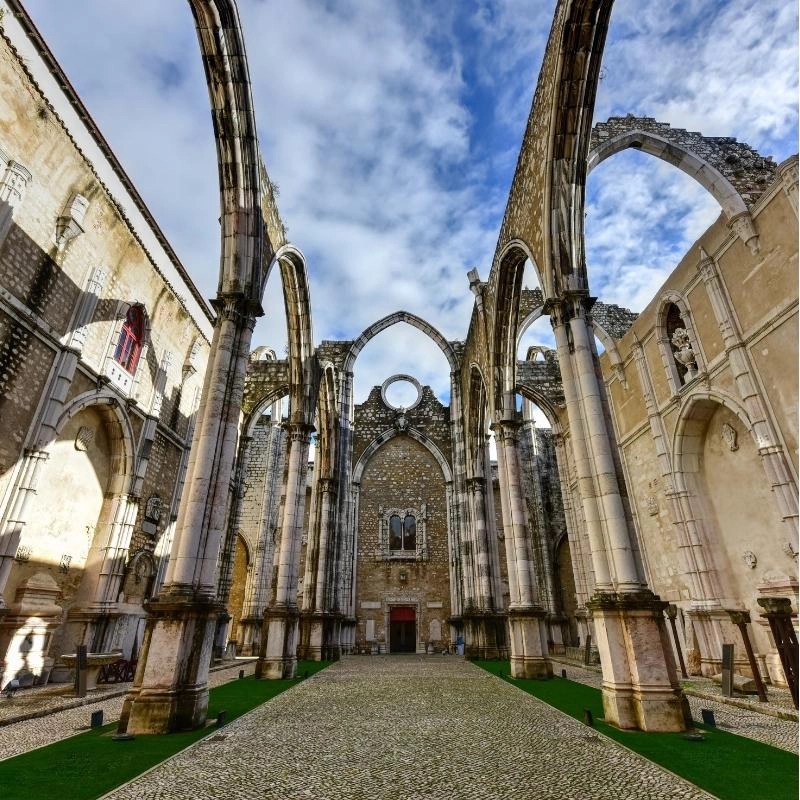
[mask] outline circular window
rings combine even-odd
[[[412,409],[421,401],[422,390],[418,381],[410,375],[394,375],[385,381],[382,387],[382,397],[385,404],[393,409]]]

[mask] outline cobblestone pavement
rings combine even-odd
[[[13,723],[0,728],[0,760],[2,760],[80,733],[88,728],[91,714],[101,708],[104,712],[104,723],[116,721],[120,715],[124,699],[124,694],[109,698],[105,692],[106,697],[83,706],[52,713],[47,716]],[[255,661],[234,663],[221,669],[215,669],[209,676],[209,686],[213,687],[237,678],[239,669],[245,669],[245,675],[253,674]],[[118,684],[114,688],[118,690],[131,684]],[[8,702],[0,698],[0,703]]]
[[[755,711],[735,707],[725,703],[687,695],[694,720],[701,721],[701,709],[709,709],[713,711],[717,725],[720,729],[756,740],[793,752],[798,753],[798,726],[796,722],[784,720]],[[568,678],[574,681],[600,688],[602,681],[602,676],[594,670],[588,670],[576,665],[564,663]],[[557,673],[561,667],[556,663],[553,667]]]
[[[668,798],[710,798],[705,793],[516,688],[460,658],[428,656],[348,657],[282,694],[110,795],[115,800],[261,799],[300,800],[531,800],[664,800]]]

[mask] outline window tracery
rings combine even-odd
[[[426,560],[427,556],[426,526],[427,510],[425,504],[419,509],[409,508],[401,509],[397,508],[381,509],[379,536],[379,550],[378,557],[382,560]]]

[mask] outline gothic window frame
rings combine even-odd
[[[140,302],[120,303],[117,315],[117,322],[112,331],[107,346],[104,372],[114,387],[128,397],[133,396],[137,384],[141,366],[146,360],[150,337],[150,321],[145,304]],[[133,358],[129,356],[125,363],[119,360],[120,349],[129,338],[131,331],[127,323],[133,310],[139,310],[141,325],[141,334],[133,337],[137,346]]]
[[[695,329],[691,309],[685,297],[677,292],[668,292],[660,297],[656,326],[656,337],[672,395],[676,396],[697,382],[705,373],[705,359]],[[673,330],[670,330],[669,316],[672,308],[677,309],[682,326],[676,326],[684,329],[688,338],[688,343],[694,356],[696,374],[687,378],[687,371],[682,371],[675,356],[678,349],[672,341]]]
[[[402,561],[424,561],[428,559],[427,542],[427,507],[424,503],[420,508],[381,508],[379,523],[379,560]],[[406,549],[404,546],[399,549],[391,547],[391,521],[393,517],[398,517],[401,522],[401,544],[405,545],[405,520],[411,516],[415,522],[415,542],[413,548]]]
[[[145,322],[146,316],[144,306],[140,304],[132,304],[128,309],[116,343],[113,357],[115,362],[131,375],[135,375],[144,348],[146,323]]]

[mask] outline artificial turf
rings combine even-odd
[[[43,800],[47,798],[62,797],[72,800],[93,800],[142,773],[196,741],[219,730],[213,726],[189,732],[137,737],[130,741],[114,741],[111,737],[117,726],[116,722],[0,762],[0,799],[5,800]],[[256,680],[252,677],[233,681],[210,690],[208,718],[214,720],[220,711],[226,710],[226,721],[231,721],[300,682],[304,678],[327,666],[327,662],[300,661],[297,673],[301,678],[290,680]]]
[[[676,733],[647,733],[639,731],[622,731],[602,721],[603,711],[601,690],[562,678],[547,680],[518,680],[510,678],[510,663],[501,661],[475,661],[477,665],[498,676],[576,719],[583,720],[586,707],[592,711],[595,728],[600,732],[723,800],[795,800],[798,796],[798,757],[794,754],[775,747],[696,722],[696,727],[705,737],[703,741],[689,741]]]

